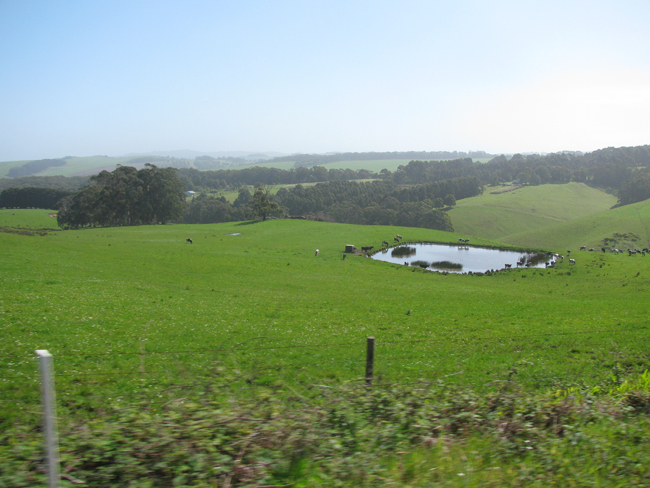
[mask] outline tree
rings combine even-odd
[[[456,200],[454,195],[452,194],[448,194],[444,197],[443,202],[444,204],[449,207],[452,207],[456,205]]]
[[[246,206],[251,199],[251,197],[250,192],[246,186],[243,186],[239,189],[238,196],[234,202],[233,201],[233,206],[237,207]]]
[[[246,213],[248,216],[261,217],[264,222],[268,216],[280,214],[283,210],[278,203],[271,200],[270,197],[270,190],[266,187],[258,187],[250,200],[246,205]]]

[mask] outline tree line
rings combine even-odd
[[[10,188],[5,190],[0,193],[0,207],[11,208],[33,208],[52,209],[56,208],[59,201],[75,193],[67,190],[62,190],[49,188],[27,187],[25,188]]]

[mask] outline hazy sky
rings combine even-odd
[[[336,151],[481,150],[492,152],[591,150],[603,147],[650,144],[650,3],[646,0],[445,1],[371,0],[232,1],[0,0],[0,161],[105,154],[112,156],[156,150],[322,152]]]

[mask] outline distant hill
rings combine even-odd
[[[583,245],[589,248],[614,247],[621,249],[650,247],[650,200],[620,207],[572,220],[528,231],[512,234],[504,238],[503,242],[524,246],[536,246],[541,247],[552,246],[559,250],[568,249],[577,249]]]
[[[240,158],[251,161],[255,161],[263,159],[269,159],[286,156],[286,154],[274,151],[255,151],[251,152],[245,151],[217,151],[205,152],[190,150],[174,150],[172,151],[154,151],[143,153],[132,153],[124,155],[123,157],[131,157],[154,156],[175,158],[188,159],[194,159],[201,156],[209,156],[216,159],[227,158]]]

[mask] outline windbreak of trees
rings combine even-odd
[[[13,208],[31,208],[56,209],[60,200],[74,193],[70,191],[47,188],[28,187],[26,188],[10,188],[3,190],[0,194],[0,207]]]
[[[184,185],[177,177],[177,170],[173,168],[158,168],[150,163],[140,170],[126,166],[121,166],[111,173],[104,171],[90,178],[94,184],[62,200],[59,208],[58,222],[61,227],[76,228],[87,226],[115,226],[166,223],[181,218],[185,209]]]
[[[408,159],[410,160],[421,159],[442,159],[446,160],[464,158],[489,158],[494,156],[482,151],[459,152],[455,151],[407,151],[405,152],[382,152],[340,153],[323,155],[313,154],[297,154],[270,159],[265,162],[274,162],[295,161],[295,167],[309,167],[342,161],[381,160]]]
[[[264,185],[283,184],[295,184],[377,178],[377,174],[367,170],[333,169],[327,169],[323,167],[301,168],[286,170],[256,166],[242,169],[224,169],[212,171],[201,171],[194,169],[180,169],[179,178],[185,183],[188,190],[205,189],[221,189],[243,185],[251,185],[257,187]]]
[[[277,201],[289,211],[290,215],[319,214],[336,222],[360,224],[396,225],[420,227],[451,231],[453,227],[447,214],[439,210],[445,206],[445,200],[451,205],[455,204],[456,199],[479,195],[483,189],[480,180],[475,177],[461,177],[409,187],[401,187],[390,181],[376,181],[363,183],[349,182],[338,182],[320,183],[311,187],[297,186],[291,190],[281,189],[276,196]]]

